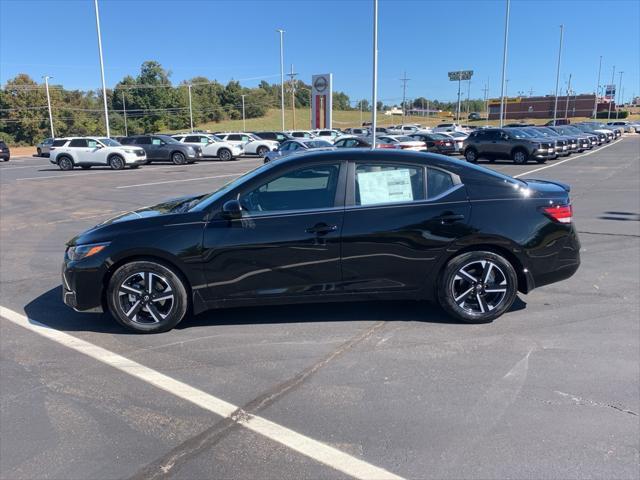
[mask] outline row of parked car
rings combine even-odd
[[[36,147],[39,156],[49,155],[51,162],[66,171],[78,167],[87,169],[93,166],[108,166],[114,169],[133,168],[156,161],[170,162],[180,166],[201,159],[214,159],[229,161],[245,155],[260,156],[266,162],[291,154],[316,149],[355,148],[371,148],[373,138],[369,127],[357,127],[344,130],[334,129],[248,132],[194,132],[178,134],[154,134],[112,138],[92,137],[70,137],[45,140]],[[531,124],[510,124],[502,128],[472,127],[451,123],[444,123],[430,129],[416,124],[376,127],[376,148],[425,151],[448,155],[460,154],[472,163],[484,157],[491,161],[500,158],[511,158],[515,163],[540,162],[592,148],[620,137],[625,132],[640,132],[640,125],[632,122],[612,122],[606,125],[598,122],[584,122],[570,125],[538,126]]]

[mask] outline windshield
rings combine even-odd
[[[467,135],[461,132],[451,132],[449,135],[453,137],[461,138],[462,137],[467,137]]]
[[[202,211],[227,193],[248,180],[268,169],[272,168],[275,163],[269,162],[270,163],[263,164],[228,182],[216,190],[191,202],[189,209],[189,211]]]
[[[532,136],[524,131],[519,129],[510,128],[508,131],[510,134],[516,138],[520,139],[525,138],[531,138]]]
[[[252,134],[248,134],[249,138],[254,141],[258,141],[262,140],[259,136]]]
[[[110,138],[99,138],[98,140],[102,143],[107,146],[120,146],[122,145],[118,142]]]
[[[161,139],[167,143],[170,144],[174,144],[181,143],[172,137],[165,135],[157,135],[156,137]]]
[[[307,145],[307,148],[315,148],[330,147],[333,145],[329,142],[324,140],[310,140],[312,141],[307,141],[303,142],[306,147]]]
[[[541,131],[543,135],[548,136],[560,136],[557,132],[550,128],[544,127],[539,127],[535,130]]]
[[[396,137],[396,139],[401,142],[410,142],[415,141],[415,139],[408,136],[400,136]]]

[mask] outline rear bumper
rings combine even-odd
[[[0,152],[0,159],[5,160],[9,160],[10,158],[10,152],[6,152],[2,151],[4,152]]]
[[[555,258],[543,260],[540,264],[532,263],[528,269],[528,290],[564,280],[575,274],[579,267],[581,262],[580,255],[580,241],[574,228],[572,228],[568,235],[558,242],[559,250]]]

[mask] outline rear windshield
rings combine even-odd
[[[314,140],[310,141],[307,141],[303,143],[309,148],[315,148],[330,147],[333,145],[332,144],[324,140]]]
[[[52,146],[57,147],[62,146],[68,141],[65,139],[58,139],[60,140],[55,140],[52,144]]]

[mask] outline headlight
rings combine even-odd
[[[96,254],[100,252],[109,245],[109,241],[104,243],[88,244],[72,246],[67,249],[67,255],[69,259],[73,261],[77,261],[82,259]]]
[[[138,151],[134,149],[125,149],[124,152],[127,153],[135,154]]]
[[[187,151],[190,153],[195,153],[195,149],[193,147],[189,146],[188,148],[187,146]]]

